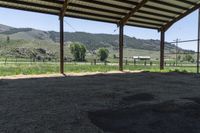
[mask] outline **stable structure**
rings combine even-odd
[[[139,61],[143,60],[144,61],[151,60],[151,57],[149,56],[133,56],[133,58],[132,56],[133,60]]]
[[[200,7],[200,0],[147,0],[14,0],[0,0],[0,7],[16,9],[35,12],[50,14],[59,16],[60,24],[60,72],[64,74],[64,32],[64,26],[63,21],[64,17],[70,17],[98,21],[112,23],[118,25],[120,30],[119,31],[119,70],[123,71],[123,42],[124,26],[126,25],[152,29],[157,30],[161,33],[160,56],[160,69],[164,69],[164,52],[165,32],[176,22],[194,11]]]

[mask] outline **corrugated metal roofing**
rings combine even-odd
[[[68,0],[67,8],[66,9],[65,16],[84,19],[113,23],[117,24],[122,23],[127,25],[162,30],[166,30],[174,23],[183,17],[200,7],[200,0]],[[61,9],[63,10],[64,0],[0,0],[0,7],[4,7],[23,10],[30,11],[38,12],[56,15],[60,15]]]

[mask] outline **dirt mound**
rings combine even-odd
[[[187,103],[179,105],[180,104],[175,103],[172,101],[167,101],[169,102],[165,102],[157,104],[139,105],[134,107],[115,110],[103,110],[89,113],[89,117],[92,123],[106,132],[119,133],[130,133],[128,132],[135,133],[199,133],[200,129],[200,105],[195,103]]]

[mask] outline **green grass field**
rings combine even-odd
[[[40,74],[48,74],[59,73],[59,63],[51,62],[31,62],[33,63],[27,62],[17,62],[19,63],[12,62],[8,62],[5,64],[4,62],[0,62],[0,76],[18,75],[21,74],[25,75]],[[104,63],[99,63],[96,65],[91,65],[91,63],[66,63],[65,66],[65,73],[72,73],[91,72],[100,72],[117,71],[118,69],[118,64],[109,64],[105,65]],[[172,71],[181,72],[187,72],[194,73],[196,72],[196,68],[195,66],[181,67],[170,67],[168,66],[162,71],[159,70],[159,66],[157,65],[150,66],[150,65],[145,66],[143,65],[134,65],[129,63],[129,65],[124,65],[124,70],[128,70],[132,71],[137,70],[147,71],[154,72],[168,72]]]
[[[34,41],[18,40],[11,40],[9,45],[4,41],[0,41],[1,46],[0,49],[0,76],[17,75],[22,74],[26,75],[37,74],[46,74],[59,73],[59,44],[51,42],[46,40],[42,41],[32,40]],[[154,72],[160,72],[159,65],[159,58],[160,54],[159,51],[154,51],[126,48],[125,46],[124,51],[124,64],[128,61],[128,65],[124,65],[124,69],[125,70],[131,70],[129,71],[140,70]],[[103,63],[97,63],[97,65],[90,65],[95,59],[98,62],[98,58],[96,54],[92,54],[90,50],[86,54],[86,58],[87,62],[83,63],[75,63],[73,62],[65,64],[65,72],[68,73],[94,72],[99,72],[118,71],[118,49],[109,48],[109,54],[107,66]],[[23,57],[15,55],[15,53],[8,51],[16,48],[26,48],[31,50],[35,48],[41,48],[47,51],[50,51],[55,54],[55,59],[54,56],[50,62],[42,62],[42,60],[35,62],[27,55]],[[191,63],[183,62],[182,61],[183,65],[179,62],[179,66],[186,66],[184,67],[174,67],[175,59],[174,54],[166,54],[166,60],[167,64],[168,64],[166,68],[163,72],[175,71],[180,72],[190,72],[195,73],[196,71],[195,63]],[[150,56],[152,60],[146,62],[147,66],[144,65],[144,61],[137,62],[136,66],[133,63],[133,56]],[[68,45],[65,45],[65,57],[73,58],[70,52]],[[154,63],[150,66],[150,62]],[[114,55],[116,56],[114,59]],[[22,52],[23,54],[23,49]]]

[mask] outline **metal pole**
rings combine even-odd
[[[64,17],[62,16],[60,16],[60,73],[63,74],[64,74],[64,25],[63,21]]]
[[[197,46],[197,74],[199,74],[200,73],[199,70],[199,66],[200,60],[199,62],[200,56],[199,58],[200,54],[200,8],[199,10],[198,23],[198,39],[197,43],[198,41]]]
[[[176,39],[176,68],[177,66],[178,62],[177,64],[177,59],[178,47],[178,39]]]
[[[122,24],[120,24],[119,29],[119,71],[123,71],[123,47],[124,43],[123,45],[124,39],[124,25]]]
[[[165,31],[161,31],[161,35],[160,46],[160,70],[163,70],[164,68],[164,47],[165,43],[164,45],[165,39]]]
[[[176,40],[176,68],[178,64],[178,37]]]

